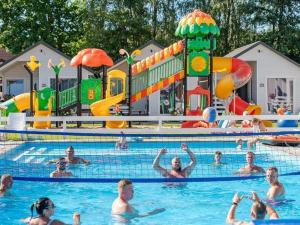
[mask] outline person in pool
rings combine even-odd
[[[0,196],[4,196],[9,190],[10,189],[12,188],[13,180],[12,176],[9,174],[4,174],[1,176],[0,191]]]
[[[71,146],[69,146],[65,152],[66,153],[66,157],[64,157],[65,161],[69,164],[83,164],[87,165],[91,163],[87,160],[83,159],[84,158],[74,156],[75,154],[74,148]],[[57,163],[58,160],[52,160],[48,161],[48,164],[55,163]]]
[[[119,139],[116,143],[116,146],[115,147],[117,150],[128,149],[128,145],[126,137],[123,131],[122,133],[121,131],[121,135]]]
[[[66,171],[66,167],[67,163],[65,160],[65,158],[60,158],[56,163],[56,170],[51,173],[50,176],[50,177],[54,178],[65,177],[69,177],[74,175],[70,172]]]
[[[220,166],[224,163],[221,162],[222,152],[221,151],[217,151],[216,150],[215,155],[214,157],[215,161],[213,165],[218,166]]]
[[[42,197],[37,200],[37,201],[33,203],[30,209],[31,211],[31,217],[22,220],[22,222],[26,223],[30,225],[65,225],[65,223],[55,219],[54,220],[49,217],[54,216],[54,212],[55,206],[51,199],[50,199],[46,197]],[[80,221],[74,219],[73,225],[79,225]],[[34,209],[35,209],[38,216],[34,218],[33,213]]]
[[[271,201],[276,201],[284,199],[285,189],[282,183],[279,182],[278,177],[278,169],[275,167],[270,167],[266,172],[266,179],[270,185],[270,187],[267,193],[267,199]]]
[[[166,209],[160,208],[162,209],[156,209],[152,211],[145,214],[139,214],[137,210],[133,208],[129,202],[133,198],[134,194],[133,184],[130,180],[124,179],[123,179],[118,182],[118,196],[114,201],[112,205],[112,214],[115,218],[121,222],[129,222],[129,220],[138,217],[144,217],[157,214],[158,213],[162,212]]]
[[[244,167],[239,169],[238,173],[246,174],[250,174],[265,173],[265,170],[261,167],[258,166],[254,164],[255,154],[252,152],[250,151],[246,153],[246,159],[247,165]]]
[[[184,152],[187,152],[191,160],[190,164],[183,169],[182,170],[181,159],[178,157],[174,157],[171,162],[172,166],[172,170],[168,170],[160,166],[160,160],[161,156],[167,153],[167,149],[161,149],[157,156],[156,157],[153,162],[153,168],[157,171],[162,174],[162,176],[169,178],[185,178],[189,176],[195,167],[197,163],[196,157],[195,156],[193,152],[188,148],[187,144],[183,144],[182,143],[181,148]]]
[[[259,198],[255,192],[253,192],[251,197],[246,197],[253,201],[253,203],[251,209],[251,216],[252,220],[264,220],[266,215],[268,214],[271,220],[272,219],[278,219],[279,217],[276,211],[271,207],[261,202]],[[235,212],[237,207],[240,202],[246,196],[241,196],[240,198],[237,192],[232,200],[232,204],[229,211],[227,215],[227,219],[226,220],[227,224],[238,225],[250,225],[254,223],[250,223],[243,221],[239,221],[235,219]]]

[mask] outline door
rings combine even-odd
[[[283,107],[287,111],[293,112],[293,103],[294,95],[293,97],[294,84],[294,80],[290,78],[267,78],[267,108],[269,113],[277,114],[277,109]]]

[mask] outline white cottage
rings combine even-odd
[[[300,86],[300,64],[292,60],[268,45],[260,41],[258,41],[234,50],[225,56],[239,58],[247,62],[251,65],[253,72],[251,80],[248,84],[241,88],[237,91],[240,97],[249,102],[252,101],[261,106],[263,110],[263,114],[268,114],[275,113],[277,108],[284,107],[295,113],[299,113],[300,109],[300,92],[295,89]]]
[[[13,57],[7,61],[0,65],[0,79],[2,79],[0,96],[2,98],[6,95],[11,96],[15,96],[22,93],[30,91],[30,77],[24,66],[31,56],[35,56],[38,60],[41,65],[34,74],[34,78],[33,78],[35,87],[39,90],[45,87],[50,87],[55,88],[55,76],[53,72],[48,67],[48,60],[52,59],[53,64],[58,64],[62,58],[65,62],[66,66],[61,70],[60,77],[62,82],[61,85],[61,90],[63,90],[75,86],[77,79],[77,69],[70,66],[70,62],[71,58],[43,41],[40,41],[31,47],[25,50],[21,53]],[[86,68],[83,68],[83,79],[89,78],[87,76],[94,74]]]

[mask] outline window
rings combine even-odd
[[[114,96],[119,94],[123,91],[122,88],[123,90],[122,85],[122,79],[112,79],[111,82],[111,96]]]
[[[75,78],[68,78],[66,79],[59,79],[59,90],[61,91],[74,87],[76,84],[77,86],[77,79]],[[51,78],[50,81],[50,87],[55,90],[55,78]]]
[[[23,79],[19,79],[17,80],[7,80],[7,85],[6,94],[10,96],[14,96],[24,93],[24,81]]]
[[[269,78],[267,79],[268,103],[268,111],[272,113],[276,113],[278,108],[282,107],[289,111],[293,112],[293,81],[292,79],[284,78]]]

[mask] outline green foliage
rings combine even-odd
[[[294,60],[300,63],[300,7],[299,0],[217,0],[92,0],[74,0],[70,1],[60,0],[43,1],[39,0],[1,0],[0,5],[0,45],[5,47],[11,52],[16,54],[40,40],[43,40],[69,55],[74,55],[80,50],[87,47],[101,48],[107,51],[109,55],[116,59],[120,58],[118,50],[124,47],[129,53],[153,38],[166,47],[176,40],[175,32],[179,19],[196,8],[211,15],[215,20],[220,30],[220,35],[217,40],[217,47],[215,55],[224,55],[236,48],[259,40],[263,41]]]

